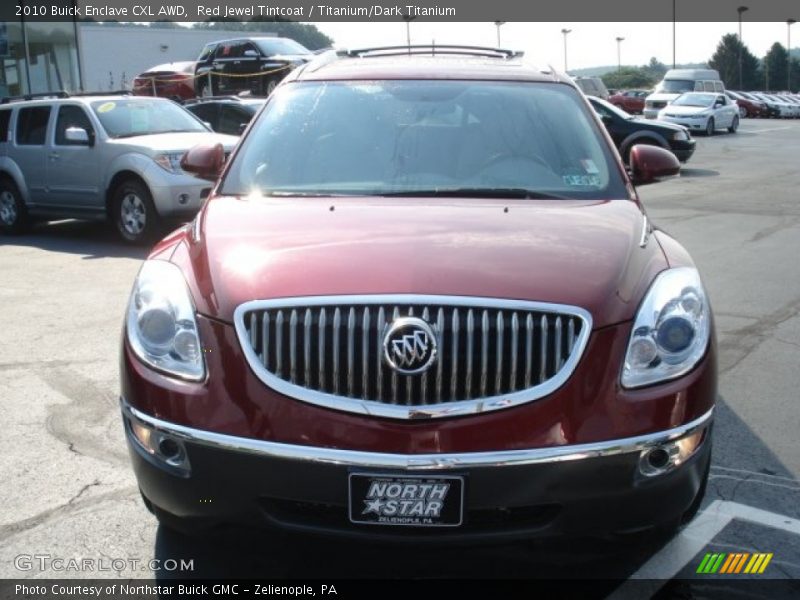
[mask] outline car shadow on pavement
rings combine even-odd
[[[428,579],[448,578],[547,579],[603,579],[608,585],[601,585],[601,597],[607,595],[639,565],[668,541],[664,537],[648,536],[635,543],[594,539],[553,540],[499,545],[442,545],[423,547],[417,544],[386,545],[300,535],[294,536],[266,531],[259,533],[252,530],[217,532],[210,536],[186,536],[159,525],[155,546],[155,557],[163,565],[167,561],[193,560],[192,570],[183,572],[157,572],[155,578],[165,581],[178,578],[206,579],[305,578],[353,579],[361,578]]]
[[[136,246],[124,243],[109,224],[102,222],[68,220],[36,223],[27,233],[19,235],[0,237],[0,244],[7,246],[32,247],[48,251],[84,255],[83,259],[91,259],[111,257],[144,259],[149,251],[149,246]]]

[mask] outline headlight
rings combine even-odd
[[[159,260],[147,260],[137,276],[129,302],[126,323],[126,335],[132,349],[143,362],[157,369],[184,379],[198,381],[203,379],[205,372],[204,362],[196,323],[194,306],[182,272],[174,264]]]
[[[184,153],[167,153],[156,155],[153,160],[161,167],[167,171],[173,173],[181,173],[180,161]]]
[[[711,313],[709,303],[696,268],[674,268],[663,272],[656,278],[646,295],[635,320],[625,359],[621,382],[625,388],[635,388],[679,377],[692,369],[704,356],[709,342]]]
[[[677,131],[673,134],[672,139],[672,140],[677,141],[685,141],[689,139],[691,139],[690,138],[687,132],[683,130],[679,131]]]

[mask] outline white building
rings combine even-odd
[[[135,76],[154,66],[170,62],[195,60],[206,43],[229,38],[252,36],[274,36],[269,32],[213,31],[182,28],[151,28],[131,26],[106,26],[78,23],[79,48],[83,78],[83,88],[87,91],[117,90],[130,87]]]

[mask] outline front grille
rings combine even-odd
[[[524,302],[454,297],[362,296],[289,299],[247,303],[236,310],[237,332],[253,371],[269,386],[294,398],[338,409],[402,418],[448,416],[506,407],[541,397],[562,385],[577,363],[591,328],[589,313],[574,307]],[[398,374],[384,359],[384,334],[395,319],[409,316],[419,317],[433,327],[438,357],[428,370],[417,375]]]
[[[648,108],[659,109],[663,108],[667,105],[666,101],[647,101],[646,103]]]

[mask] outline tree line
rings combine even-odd
[[[792,57],[782,44],[775,42],[762,59],[757,58],[739,39],[736,34],[730,33],[722,37],[713,55],[706,64],[679,66],[686,68],[700,68],[707,67],[717,70],[727,89],[747,91],[751,90],[800,92],[800,53],[795,48]],[[626,67],[604,74],[602,78],[607,87],[616,89],[651,88],[662,79],[668,67],[653,57],[649,64],[639,67]],[[787,81],[789,60],[791,60],[791,81]],[[741,51],[741,78],[740,80],[739,59]]]

